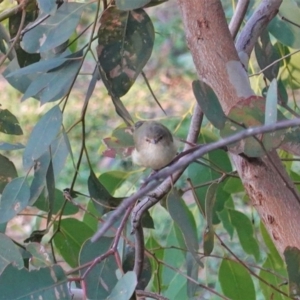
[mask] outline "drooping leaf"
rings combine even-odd
[[[118,281],[116,275],[116,271],[118,267],[116,262],[114,256],[109,256],[105,260],[94,266],[84,279],[86,286],[86,295],[88,299],[105,299],[111,292]],[[97,257],[107,252],[111,246],[113,242],[112,238],[105,237],[101,237],[99,240],[93,243],[88,239],[81,248],[79,261],[80,265],[92,261]],[[80,270],[80,275],[82,276],[88,268],[84,268]]]
[[[300,251],[298,248],[294,247],[287,247],[284,252],[284,257],[286,262],[289,281],[289,286],[290,296],[295,297],[300,296],[300,268],[299,270],[300,262]]]
[[[136,289],[143,290],[146,288],[151,279],[152,275],[152,271],[149,257],[145,255],[144,258],[143,267],[137,284]],[[135,253],[135,248],[131,246],[126,246],[125,248],[123,261],[122,266],[124,272],[132,271],[134,269]]]
[[[25,149],[23,155],[23,165],[25,170],[30,169],[33,165],[35,160],[39,158],[43,153],[47,151],[50,145],[57,135],[61,126],[62,120],[62,114],[58,106],[55,106],[47,112],[39,121],[33,129],[29,138]]]
[[[23,24],[23,29],[30,23],[36,20],[38,16],[38,8],[35,1],[31,1],[31,3],[26,6],[26,13],[24,22],[22,23],[22,16],[23,12],[21,10],[13,14],[9,18],[9,32],[11,38],[15,38],[20,27]],[[22,68],[32,64],[40,60],[40,53],[29,53],[24,50],[21,46],[20,38],[15,42],[14,49],[16,53],[16,58],[20,67]]]
[[[110,300],[129,300],[133,293],[137,284],[137,280],[136,275],[134,271],[129,271],[121,278],[113,289],[109,296],[105,299]]]
[[[273,259],[272,254],[268,254],[268,255],[262,266],[262,268],[259,274],[260,278],[264,279],[268,284],[264,283],[261,279],[259,282],[260,288],[266,300],[271,298],[275,300],[286,300],[290,299],[274,289],[270,286],[271,284],[276,287],[284,293],[288,294],[288,287],[286,284],[282,284],[287,278],[287,274],[285,266],[281,265],[281,266],[276,263]]]
[[[0,154],[0,192],[1,194],[7,184],[13,180],[11,179],[13,179],[18,176],[17,173],[16,169],[13,163],[6,157]]]
[[[12,135],[21,135],[24,133],[23,132],[19,123],[17,119],[9,110],[5,109],[4,110],[0,109],[0,132],[1,132]]]
[[[49,207],[47,220],[47,224],[49,224],[52,218],[53,211],[55,203],[55,182],[53,168],[52,161],[50,160],[49,166],[47,170],[46,179],[46,184],[48,199],[49,203]]]
[[[187,275],[192,278],[197,282],[198,280],[199,269],[199,265],[194,263],[194,259],[191,253],[187,253],[186,257],[186,261]],[[196,283],[189,280],[187,282],[187,293],[190,299],[196,295],[197,290],[199,290],[199,286]]]
[[[101,215],[105,213],[114,208],[120,203],[121,199],[113,197],[98,179],[95,175],[93,171],[91,169],[90,175],[88,179],[88,187],[90,195],[93,200],[97,210],[98,210],[99,214]]]
[[[246,269],[242,265],[237,262],[223,259],[219,271],[219,279],[224,295],[233,300],[256,300],[256,295],[254,285],[250,275]]]
[[[112,97],[120,97],[127,93],[130,88],[148,60],[152,51],[154,40],[154,29],[151,21],[145,11],[141,9],[129,11],[122,11],[112,6],[107,9],[103,14],[100,21],[101,23],[98,33],[98,45],[97,49],[100,66],[101,77]]]
[[[213,183],[208,188],[205,200],[205,214],[207,225],[206,229],[205,229],[203,241],[204,242],[203,246],[204,250],[204,255],[210,255],[213,250],[214,244],[214,238],[213,217],[213,210],[216,200],[216,195],[218,187],[218,183]]]
[[[22,300],[29,299],[47,299],[72,300],[69,292],[68,281],[61,266],[57,265],[54,265],[50,267],[29,271],[25,268],[19,269],[16,266],[9,264],[0,275],[0,300],[11,299],[18,299]],[[11,288],[12,281],[18,283],[18,288]]]
[[[226,118],[219,101],[216,95],[209,85],[203,82],[198,80],[194,81],[193,80],[192,86],[194,94],[195,97],[200,107],[203,111],[208,120],[213,124],[216,128],[221,129],[223,128],[225,124]]]
[[[231,223],[235,228],[237,232],[240,242],[240,243],[243,248],[245,252],[255,257],[256,261],[258,261],[260,256],[260,252],[258,242],[254,237],[254,233],[252,224],[248,217],[244,214],[238,211],[230,209],[228,209],[228,210],[230,217]]]
[[[2,233],[0,233],[0,275],[4,269],[7,265],[12,263],[16,265],[18,268],[22,268],[24,266],[23,261],[23,259],[18,248],[13,242],[12,240]]]
[[[3,191],[0,203],[0,223],[5,223],[11,219],[17,214],[23,210],[28,204],[30,196],[30,190],[25,177],[19,177],[14,179],[6,185]]]
[[[94,234],[90,227],[89,227],[84,223],[76,219],[72,218],[68,218],[60,220],[60,230],[54,237],[54,243],[60,254],[71,267],[75,267],[78,266],[78,262],[79,254],[81,248],[84,242]],[[56,229],[58,225],[58,222],[54,222],[54,229]]]
[[[29,53],[40,53],[48,51],[62,44],[69,39],[71,35],[75,30],[79,22],[82,13],[87,4],[85,3],[68,2],[64,2],[57,10],[54,15],[51,16],[28,32],[24,36],[21,44],[23,49]]]
[[[200,258],[197,253],[198,252],[199,244],[197,233],[196,225],[193,216],[182,199],[178,191],[177,191],[173,190],[168,196],[167,200],[167,204],[168,210],[172,218],[176,223],[179,227],[182,232],[185,242],[186,246],[193,256],[196,262],[201,266],[204,266]]]
[[[277,122],[277,105],[278,101],[277,88],[277,82],[276,78],[274,78],[271,83],[268,90],[266,98],[265,118],[265,120],[264,124],[266,125],[273,124]]]
[[[270,67],[267,67],[270,65],[281,57],[278,50],[278,44],[272,45],[269,34],[268,30],[264,30],[259,39],[260,43],[258,41],[255,45],[255,53],[257,60],[258,63],[261,69],[265,69],[263,72],[266,77],[269,81],[272,81],[272,79],[277,77],[279,70],[279,68],[280,62],[279,62],[275,64]]]

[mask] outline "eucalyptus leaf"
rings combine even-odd
[[[33,165],[36,159],[37,159],[45,152],[46,152],[53,141],[56,137],[60,129],[62,122],[62,114],[58,106],[55,106],[47,112],[39,121],[35,126],[32,131],[25,149],[23,155],[23,165],[25,170],[30,169]]]
[[[6,185],[13,179],[18,176],[17,171],[13,163],[6,157],[0,154],[0,194],[2,193]]]
[[[4,110],[0,109],[0,132],[1,132],[12,135],[21,135],[24,133],[23,132],[19,123],[17,119],[9,110],[5,109]]]
[[[30,190],[25,177],[18,177],[9,182],[5,187],[2,194],[0,205],[0,223],[4,223],[10,220],[27,206],[30,198]]]

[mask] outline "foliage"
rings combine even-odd
[[[146,254],[140,278],[133,272],[135,255],[138,249],[131,234],[131,224],[124,219],[118,221],[95,243],[90,239],[123,200],[141,187],[138,178],[146,178],[147,170],[135,169],[99,172],[93,161],[95,139],[90,134],[88,108],[98,80],[102,81],[117,113],[124,123],[113,130],[109,136],[102,136],[102,156],[123,158],[130,155],[133,143],[129,127],[136,119],[133,108],[120,99],[135,86],[135,82],[142,74],[152,94],[150,83],[144,71],[155,46],[155,27],[149,14],[162,8],[164,0],[116,0],[114,5],[107,6],[107,1],[67,2],[36,0],[13,5],[14,13],[6,2],[0,17],[0,50],[2,54],[3,75],[9,84],[22,94],[22,101],[33,97],[47,110],[30,129],[30,134],[24,146],[20,137],[23,131],[17,117],[4,107],[0,109],[0,135],[15,135],[12,143],[0,141],[0,265],[0,299],[72,299],[68,283],[77,280],[88,299],[130,299],[135,290],[137,295],[158,296],[174,299],[222,298],[227,299],[288,299],[289,295],[299,297],[299,248],[286,249],[283,262],[263,224],[247,203],[243,184],[232,166],[227,152],[217,149],[189,165],[180,182],[155,206],[143,216]],[[276,16],[255,46],[255,57],[251,58],[249,73],[252,86],[258,96],[240,101],[226,117],[213,91],[205,84],[194,79],[191,88],[206,117],[198,142],[206,144],[231,135],[248,127],[274,123],[286,119],[299,112],[296,93],[300,86],[299,53],[293,50],[299,48],[299,27]],[[296,145],[299,141],[299,130],[290,128],[274,133],[264,134],[259,141],[255,136],[229,146],[230,150],[253,157],[259,157],[287,142]],[[19,241],[7,232],[6,227],[25,211],[36,229]],[[74,84],[82,81],[88,82],[81,104],[79,118],[67,124],[68,109],[73,105]],[[185,138],[190,117],[190,113],[177,117],[161,120],[180,137]],[[280,14],[298,22],[300,11],[297,1],[287,0],[281,5]],[[289,173],[295,181],[299,179],[296,171],[299,167],[291,155],[282,151],[282,157],[291,159],[286,164]],[[228,19],[232,17],[235,1],[223,1]],[[73,163],[72,176],[64,176],[67,158]],[[74,145],[72,133],[80,128],[80,145]],[[22,166],[15,167],[14,153],[22,153]],[[60,183],[62,176],[69,186],[62,188]],[[249,16],[254,12],[253,2],[248,11]],[[86,75],[86,64],[92,66]],[[122,235],[117,229],[125,227]],[[18,288],[13,287],[16,279]]]

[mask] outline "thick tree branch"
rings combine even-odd
[[[239,59],[229,31],[220,0],[178,0],[185,28],[187,41],[192,54],[199,78],[211,86],[218,98],[226,115],[233,106],[241,100],[253,95],[245,69]],[[300,248],[300,237],[299,233],[300,227],[300,207],[298,201],[299,195],[281,163],[276,151],[272,151],[267,157],[262,158],[262,164],[254,164],[236,155],[232,155],[235,165],[253,205],[257,209],[277,248],[282,254],[287,246],[294,246]],[[278,0],[263,0],[249,21],[243,29],[238,39],[237,47],[239,51],[249,56],[258,37],[276,13],[282,1]],[[286,183],[295,190],[294,194],[286,187]],[[272,167],[275,163],[276,168]]]

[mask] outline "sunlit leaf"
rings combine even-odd
[[[26,247],[26,249],[32,256],[30,260],[31,265],[32,265],[37,268],[54,265],[53,264],[54,262],[53,263],[52,255],[47,251],[46,247],[39,243],[33,242],[35,243],[29,243]]]
[[[54,243],[60,254],[68,264],[72,267],[78,266],[78,262],[79,254],[81,248],[84,242],[94,234],[90,227],[89,227],[84,223],[76,219],[72,218],[61,219],[59,226],[60,230],[55,234],[54,239]],[[58,227],[58,222],[55,222],[54,230]]]
[[[273,79],[269,87],[266,98],[265,120],[265,125],[277,123],[277,105],[278,101],[277,88],[277,80],[275,79]]]
[[[228,297],[233,300],[256,300],[256,295],[254,285],[251,277],[245,267],[237,262],[223,259],[219,271],[219,279],[224,295]]]

